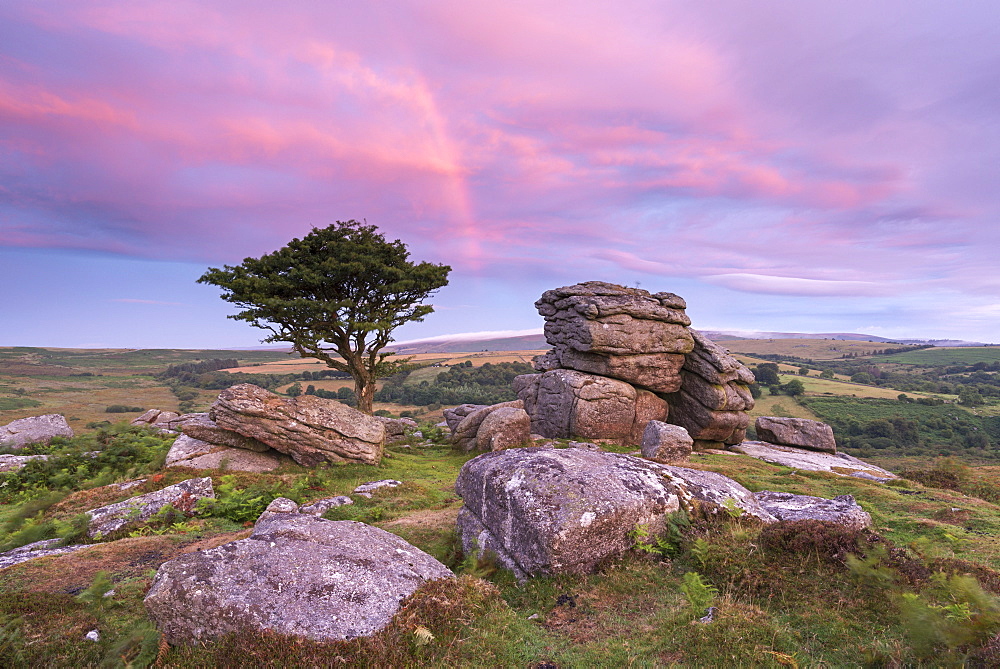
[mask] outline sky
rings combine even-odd
[[[397,341],[464,332],[537,329],[543,324],[532,304],[544,290],[591,279],[682,295],[696,329],[856,333],[1000,342],[1000,22],[995,2],[713,0],[533,1],[402,0],[382,2],[209,0],[7,0],[0,4],[0,346],[195,348],[254,346],[266,333],[225,317],[234,311],[214,287],[195,283],[205,270],[262,255],[333,221],[364,220],[408,246],[413,259],[451,265],[450,283],[431,298],[436,312],[396,331]]]

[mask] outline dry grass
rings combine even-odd
[[[124,538],[113,542],[98,544],[64,555],[28,561],[0,571],[0,590],[13,586],[23,591],[74,594],[89,586],[99,571],[108,571],[114,580],[144,576],[152,569],[157,569],[162,563],[174,558],[184,552],[183,548],[192,542],[168,536],[145,536]]]
[[[64,414],[74,431],[84,431],[86,423],[106,420],[115,421],[134,418],[139,413],[119,414],[108,414],[105,409],[112,404],[169,410],[177,410],[178,400],[167,387],[137,380],[131,387],[108,387],[102,384],[106,379],[97,377],[58,379],[41,379],[29,377],[12,377],[4,380],[12,386],[25,389],[30,398],[40,402],[40,406],[1,412],[0,423],[5,423],[16,419],[48,413]]]

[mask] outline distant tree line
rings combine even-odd
[[[755,377],[756,382],[750,386],[752,396],[756,398],[761,395],[760,386],[768,387],[770,394],[775,395],[783,394],[796,397],[805,393],[805,386],[799,379],[793,379],[783,385],[780,380],[779,369],[777,363],[761,363],[750,368]],[[808,368],[804,368],[808,374]]]
[[[887,455],[940,455],[971,454],[979,457],[1000,458],[996,445],[1000,442],[1000,418],[977,416],[951,405],[925,405],[921,403],[869,398],[831,397],[806,397],[798,400],[822,420],[832,426],[839,448],[863,456],[877,453]]]
[[[849,377],[852,382],[867,385],[892,388],[904,392],[918,392],[957,395],[962,405],[973,407],[1000,401],[1000,362],[980,362],[968,365],[954,365],[923,368],[918,371],[907,371],[903,369],[886,369],[868,360],[840,359],[832,361],[807,361],[812,368],[820,370],[820,378],[834,378],[835,374]],[[752,368],[758,384],[775,389],[780,393],[791,394],[781,389],[777,363],[761,363]],[[764,356],[787,363],[799,363],[802,359],[791,356]]]
[[[194,375],[226,369],[235,368],[239,367],[240,365],[237,359],[220,359],[215,358],[198,362],[186,363],[168,366],[164,371],[154,377],[161,380],[180,377],[183,375]]]
[[[382,389],[376,393],[376,401],[422,406],[435,405],[456,405],[464,403],[491,404],[518,399],[510,384],[517,375],[536,373],[531,364],[516,362],[486,363],[480,367],[472,367],[471,361],[444,370],[431,382],[425,380],[416,385],[405,383],[408,374],[398,374],[387,379]]]
[[[934,344],[924,344],[922,345],[904,345],[893,348],[875,349],[868,352],[849,352],[844,354],[841,358],[855,358],[867,356],[885,356],[916,351],[930,348],[934,348]]]

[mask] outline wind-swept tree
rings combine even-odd
[[[353,220],[318,229],[274,252],[258,258],[246,258],[240,265],[209,269],[198,281],[223,288],[222,298],[243,310],[228,317],[271,332],[262,342],[288,342],[300,356],[320,359],[332,368],[353,376],[359,409],[370,414],[377,379],[393,374],[405,360],[390,360],[393,353],[381,351],[392,340],[391,331],[409,321],[420,321],[434,309],[423,301],[446,283],[451,267],[425,262],[414,265],[404,244],[398,240],[390,242],[373,227]]]

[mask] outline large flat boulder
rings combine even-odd
[[[223,391],[210,409],[209,416],[218,426],[257,440],[280,452],[288,454],[300,465],[312,466],[325,461],[376,464],[380,462],[384,449],[386,429],[381,421],[337,401],[324,399],[310,395],[302,395],[296,398],[287,398],[250,384],[239,384]]]
[[[64,416],[56,413],[18,419],[0,427],[0,447],[18,449],[31,444],[43,443],[47,444],[55,437],[73,438],[74,434]]]
[[[762,507],[781,521],[817,520],[837,523],[858,529],[863,529],[872,526],[872,517],[860,507],[852,495],[841,495],[832,499],[782,492],[762,491],[754,494]]]
[[[759,440],[770,443],[830,453],[836,453],[836,444],[832,428],[827,424],[819,421],[797,418],[766,416],[759,416],[755,422],[755,430]]]
[[[214,548],[184,555],[161,566],[144,601],[148,612],[170,643],[193,643],[249,629],[303,636],[318,641],[332,641],[370,635],[387,625],[403,600],[426,581],[454,576],[444,565],[400,538],[380,529],[352,521],[328,521],[311,515],[298,513],[295,503],[278,498],[258,520],[250,537]]]
[[[886,470],[844,453],[831,454],[756,441],[745,441],[737,445],[731,446],[730,449],[774,464],[803,470],[827,472],[843,476],[849,476],[883,482],[898,478],[896,475]]]
[[[606,560],[627,551],[634,543],[630,533],[639,525],[648,525],[654,532],[661,527],[666,515],[684,508],[697,513],[717,513],[729,504],[765,522],[774,522],[745,488],[719,474],[663,465],[630,456],[576,448],[562,449],[523,448],[484,454],[464,464],[456,481],[456,490],[465,502],[457,520],[465,552],[486,551],[496,555],[500,563],[521,578],[544,574],[590,572]]]
[[[0,554],[0,569],[16,565],[31,560],[46,557],[53,557],[70,553],[88,546],[87,544],[80,544],[60,547],[61,539],[55,538],[35,542],[4,552]]]
[[[87,535],[92,538],[99,534],[104,536],[117,531],[135,527],[145,522],[166,506],[173,505],[181,510],[193,510],[198,499],[215,497],[211,477],[206,477],[187,480],[155,491],[116,503],[90,510],[86,512],[90,517]]]
[[[634,387],[623,381],[567,369],[557,369],[542,373],[518,376],[514,379],[513,386],[530,417],[532,432],[547,438],[560,438],[607,439],[637,445],[641,442],[646,425],[651,420],[665,420],[668,411],[667,402],[652,392]]]
[[[293,463],[291,458],[270,448],[265,452],[222,446],[196,439],[185,433],[177,437],[167,454],[165,467],[186,467],[196,469],[214,469],[234,471],[259,472],[272,471],[284,465]]]

